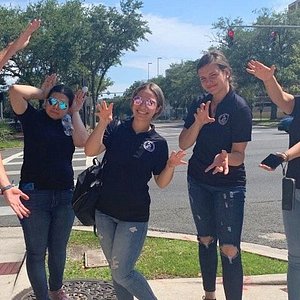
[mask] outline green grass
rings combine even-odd
[[[13,148],[19,147],[23,147],[23,140],[17,139],[12,139],[10,140],[0,141],[0,149]]]
[[[147,237],[142,253],[137,264],[137,269],[144,274],[147,279],[176,278],[193,278],[199,276],[198,249],[197,243],[193,242],[160,238]],[[244,273],[247,276],[251,275],[278,274],[287,272],[287,262],[265,257],[250,253],[244,252],[242,253]],[[106,267],[85,269],[83,262],[83,252],[80,259],[75,259],[69,256],[66,266],[65,273],[65,279],[94,279],[111,280],[109,269]],[[99,242],[92,232],[76,231],[72,231],[68,247],[68,252],[77,251],[84,246],[90,249],[99,249]],[[217,276],[221,276],[221,264],[219,260]]]

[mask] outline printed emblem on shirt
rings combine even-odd
[[[151,152],[153,152],[155,150],[155,146],[154,142],[150,141],[146,141],[143,143],[143,147],[146,151]]]
[[[226,125],[229,119],[229,114],[227,113],[225,113],[221,115],[218,117],[218,123],[221,125]]]

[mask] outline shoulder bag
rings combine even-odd
[[[90,226],[95,225],[95,214],[96,204],[100,196],[101,189],[103,176],[103,168],[106,162],[105,155],[101,162],[101,164],[97,158],[93,158],[93,165],[88,168],[78,175],[77,182],[74,191],[72,200],[72,204],[74,212],[76,216],[83,225]]]

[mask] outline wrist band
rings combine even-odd
[[[288,162],[289,158],[288,154],[285,152],[280,153],[284,156],[284,161],[287,162]]]
[[[1,187],[1,192],[3,195],[3,192],[10,189],[14,187],[14,185],[12,184],[10,184],[2,188]]]

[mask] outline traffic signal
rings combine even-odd
[[[278,32],[276,31],[272,31],[270,35],[270,47],[273,48],[275,46],[277,38]]]
[[[228,29],[227,35],[228,45],[231,46],[233,45],[234,39],[234,34],[235,34],[233,30],[234,29],[229,28],[231,29]]]

